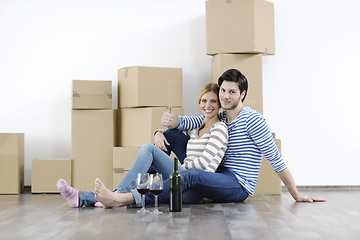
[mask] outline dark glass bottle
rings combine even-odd
[[[178,171],[178,159],[176,156],[174,159],[174,169],[172,173],[170,174],[169,179],[169,185],[170,189],[169,193],[170,195],[169,208],[171,212],[181,212],[182,208],[182,179],[180,174]]]

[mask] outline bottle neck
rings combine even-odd
[[[174,158],[174,172],[177,172],[178,170],[178,159],[176,158]]]

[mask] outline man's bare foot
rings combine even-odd
[[[95,189],[94,194],[95,192],[95,198],[102,204],[104,208],[116,207],[131,204],[133,204],[135,201],[133,197],[132,193],[115,193],[111,191],[103,184],[101,180],[97,178],[95,181]]]

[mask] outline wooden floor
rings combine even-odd
[[[351,190],[307,190],[302,192],[306,194],[327,198],[327,203],[295,203],[287,191],[280,196],[266,195],[257,195],[242,203],[184,205],[182,213],[169,213],[167,204],[159,207],[164,213],[157,216],[150,214],[142,215],[135,212],[139,209],[123,208],[108,209],[98,208],[70,208],[62,197],[58,194],[36,194],[26,193],[19,195],[0,195],[0,239],[78,239],[183,239],[280,239],[299,239],[303,240],[314,239],[360,239],[360,189]]]

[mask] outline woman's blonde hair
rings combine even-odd
[[[219,90],[220,88],[218,84],[213,83],[209,83],[205,85],[200,92],[200,93],[198,97],[198,103],[200,104],[201,99],[203,96],[204,95],[209,92],[213,92],[215,93],[217,97],[217,101],[220,107],[219,94]],[[204,121],[199,129],[201,129],[205,127],[205,123]],[[219,120],[221,120],[220,115],[218,112],[217,116]]]
[[[218,84],[213,83],[209,83],[205,85],[200,92],[200,93],[198,97],[198,102],[200,105],[201,98],[204,97],[202,96],[208,92],[214,92],[216,94],[218,103],[220,104],[219,99],[219,88]]]

